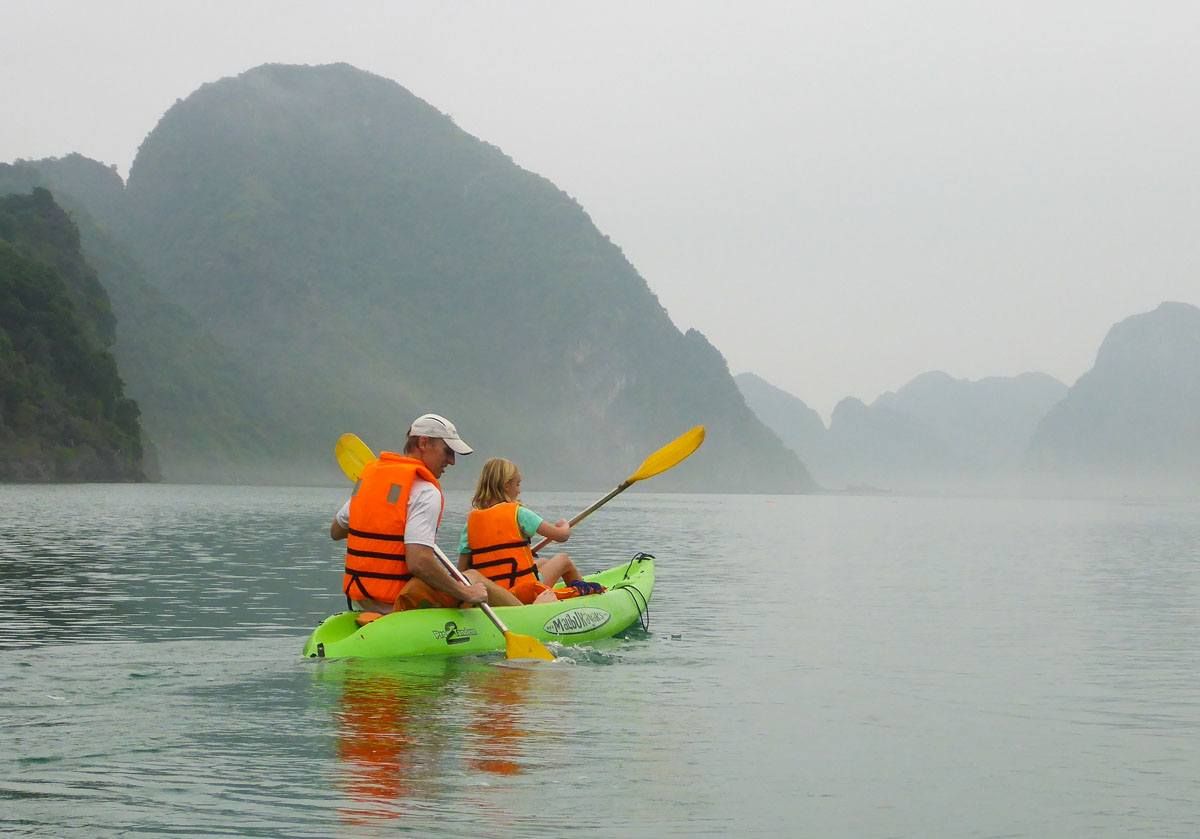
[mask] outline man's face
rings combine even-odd
[[[422,437],[418,443],[419,458],[436,477],[440,478],[447,467],[455,464],[455,453],[443,439]]]

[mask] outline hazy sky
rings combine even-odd
[[[780,2],[482,3],[3,0],[0,30],[0,162],[78,152],[128,170],[139,144],[169,106],[202,84],[268,62],[315,64],[342,61],[393,79],[576,198],[640,271],[680,328],[697,327],[725,354],[733,373],[752,370],[827,414],[846,395],[869,401],[931,368],[972,379],[1041,369],[1070,384],[1089,367],[1110,325],[1168,299],[1200,304],[1200,4],[1189,2]]]

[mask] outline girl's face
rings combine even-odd
[[[504,490],[507,497],[512,500],[518,499],[520,495],[521,482],[522,478],[521,474],[517,472],[514,477],[504,484]]]

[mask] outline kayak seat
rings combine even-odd
[[[383,616],[381,613],[372,611],[363,611],[356,613],[355,621],[357,625],[361,627]]]

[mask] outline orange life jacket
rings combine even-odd
[[[348,600],[372,599],[386,603],[393,603],[406,582],[411,579],[405,557],[404,535],[410,495],[416,479],[420,478],[434,485],[441,496],[440,484],[430,470],[418,459],[383,451],[378,459],[364,466],[351,497],[343,587]],[[443,495],[438,520],[439,525],[445,501]]]
[[[471,566],[504,588],[511,590],[518,581],[530,575],[536,576],[537,572],[529,541],[520,531],[517,519],[518,502],[503,502],[486,509],[473,509],[467,515],[467,532]]]

